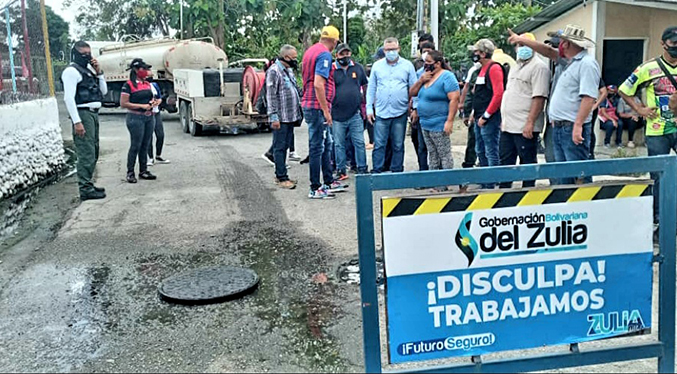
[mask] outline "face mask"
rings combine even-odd
[[[148,76],[148,71],[144,69],[141,69],[137,71],[137,77],[142,80],[145,80]]]
[[[386,57],[387,61],[392,62],[396,61],[399,57],[399,55],[398,51],[389,51],[387,52],[386,53]]]
[[[677,46],[674,46],[670,47],[666,45],[664,48],[672,58],[677,58]]]
[[[531,47],[523,46],[518,48],[517,55],[518,59],[521,60],[525,61],[531,59],[533,55],[533,51]]]
[[[80,66],[85,67],[88,65],[92,58],[91,54],[87,53],[83,54],[78,52],[77,50],[73,50],[73,62]]]
[[[559,57],[564,58],[566,57],[564,51],[563,43],[560,43],[558,47],[559,55]]]
[[[351,58],[349,57],[341,57],[343,58],[339,58],[338,61],[341,66],[348,66],[350,64]]]
[[[473,62],[476,63],[480,61],[481,59],[480,55],[476,54],[473,54],[472,59]]]
[[[424,66],[424,70],[429,72],[433,72],[435,69],[435,65],[433,64],[425,64]]]
[[[291,67],[289,68],[296,69],[298,66],[298,60],[294,59],[284,59],[284,62],[288,64]]]

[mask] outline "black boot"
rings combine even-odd
[[[80,200],[82,201],[98,199],[102,199],[106,197],[106,194],[103,192],[97,191],[93,189],[92,190],[85,192],[81,192],[80,195]]]

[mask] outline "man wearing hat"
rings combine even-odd
[[[677,26],[667,28],[663,33],[661,41],[663,48],[662,55],[647,62],[637,68],[619,88],[619,92],[627,104],[637,113],[647,121],[646,132],[646,143],[649,156],[653,156],[670,154],[671,149],[677,151],[677,118],[674,111],[670,109],[670,101],[673,100],[673,106],[677,95]],[[658,222],[658,193],[659,189],[657,175],[651,174],[655,182],[654,191],[654,221]],[[641,97],[640,91],[644,90],[646,101],[639,105],[632,96]]]
[[[519,156],[520,164],[537,164],[538,141],[539,135],[542,131],[544,126],[543,110],[545,101],[549,94],[550,74],[548,67],[540,58],[535,58],[533,49],[522,44],[516,44],[517,63],[510,71],[506,88],[502,102],[501,111],[502,119],[500,145],[499,145],[501,165],[515,165]],[[523,181],[522,187],[531,187],[535,186],[535,181]],[[530,33],[521,35],[525,38],[535,40],[535,36]],[[511,188],[512,182],[501,183],[501,188]]]
[[[304,53],[302,65],[303,83],[303,96],[301,102],[305,119],[308,124],[309,138],[309,156],[310,186],[309,199],[320,199],[335,198],[334,192],[343,192],[346,186],[334,180],[331,165],[331,154],[333,147],[333,141],[329,127],[333,124],[331,112],[331,104],[335,95],[335,85],[332,71],[333,67],[331,51],[335,50],[339,37],[339,30],[333,26],[326,26],[322,30],[319,42],[312,46]],[[324,185],[320,180],[321,171],[323,175]]]
[[[366,155],[364,139],[364,125],[361,112],[361,107],[363,100],[363,89],[368,83],[366,74],[362,66],[351,59],[352,52],[348,44],[339,44],[336,50],[336,61],[334,65],[334,78],[336,94],[332,104],[332,117],[334,121],[333,129],[337,169],[340,180],[348,179],[346,167],[346,136],[350,137],[357,165],[358,173],[367,173]]]
[[[500,165],[499,146],[501,119],[500,109],[504,91],[504,71],[501,64],[493,61],[492,58],[496,48],[493,42],[488,39],[481,39],[473,46],[469,47],[473,54],[473,61],[481,64],[480,69],[473,88],[473,114],[476,136],[475,148],[481,167]],[[484,184],[482,188],[494,188],[495,184]]]

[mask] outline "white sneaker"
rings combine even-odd
[[[153,166],[155,162],[154,163],[154,159],[149,159],[147,163],[147,166]]]
[[[627,143],[627,147],[630,148],[635,148],[635,143],[632,141],[630,141]]]
[[[299,155],[295,152],[290,152],[288,157],[290,161],[300,161],[302,159],[300,155]]]

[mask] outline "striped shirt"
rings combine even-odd
[[[270,122],[280,122],[289,123],[298,121],[302,119],[299,91],[293,72],[289,69],[285,68],[279,60],[272,64],[266,73],[266,89],[267,111]]]
[[[333,74],[333,68],[331,52],[322,43],[317,43],[308,49],[303,56],[302,69],[304,94],[302,100],[302,107],[308,109],[322,109],[316,95],[314,85],[315,76],[318,75],[326,79],[325,92],[328,108],[331,109],[331,104],[335,95],[335,90]]]

